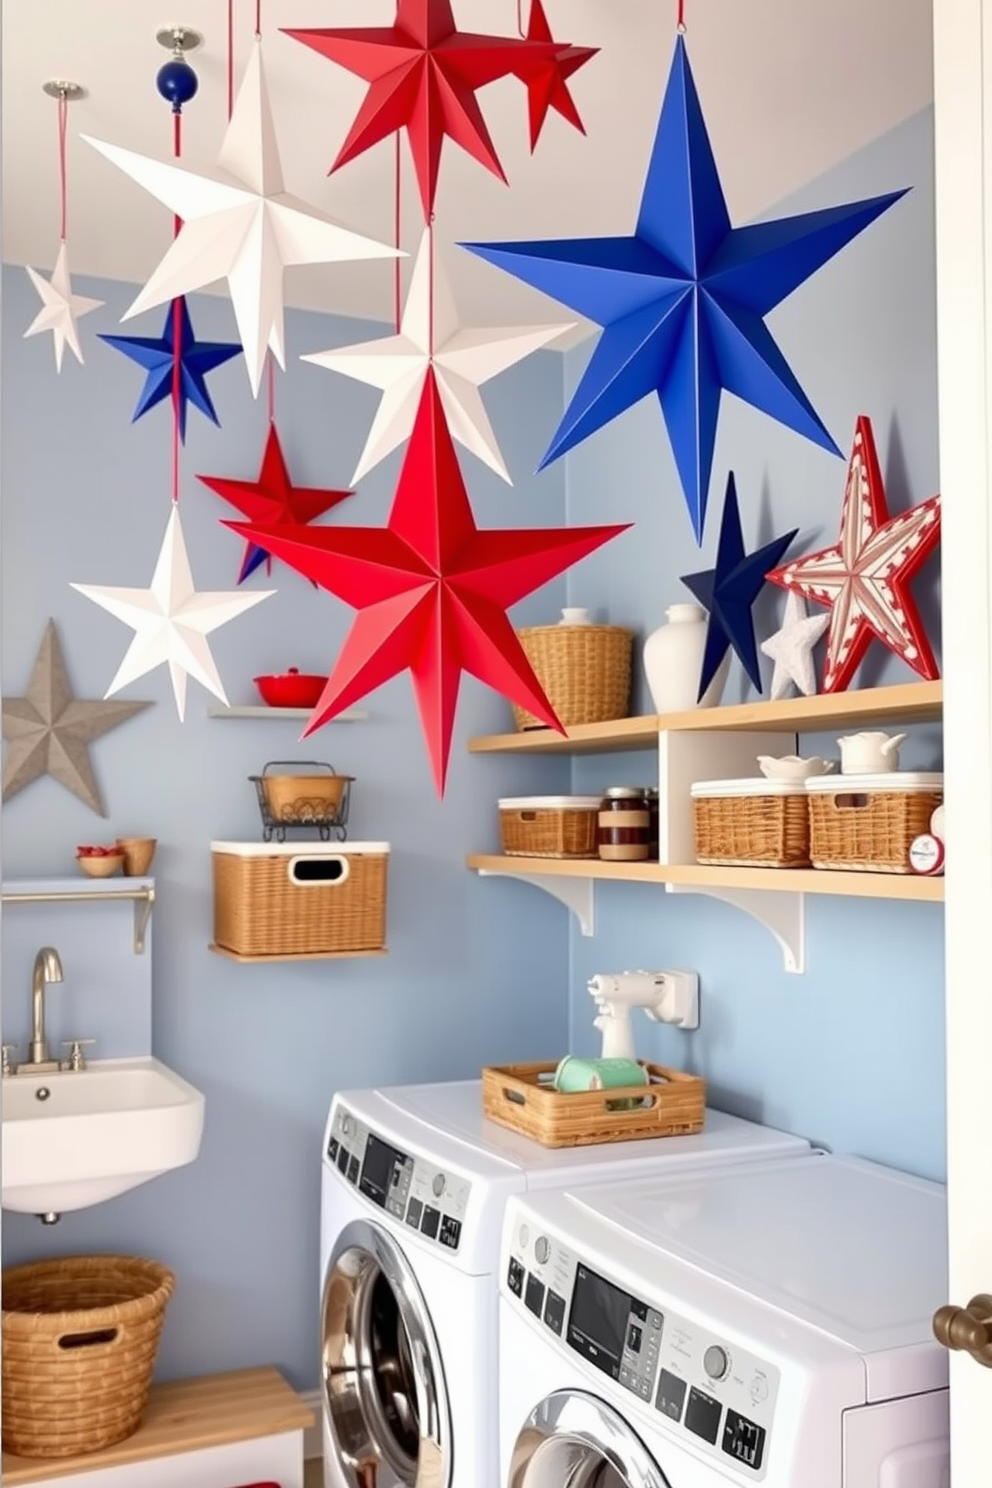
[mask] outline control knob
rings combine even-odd
[[[342,1133],[346,1136],[350,1136],[353,1129],[353,1122],[351,1116],[346,1113],[342,1116],[341,1125]]]
[[[535,1240],[534,1247],[534,1252],[537,1262],[542,1265],[546,1263],[550,1255],[550,1242],[546,1236],[541,1235]]]
[[[443,1194],[445,1187],[445,1177],[443,1173],[436,1173],[432,1181],[432,1190],[435,1197],[439,1197]]]
[[[706,1373],[712,1380],[722,1380],[727,1374],[730,1367],[730,1359],[726,1349],[718,1345],[711,1345],[704,1351],[703,1366]]]

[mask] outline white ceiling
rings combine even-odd
[[[184,161],[193,168],[213,167],[227,120],[227,0],[2,0],[3,260],[50,269],[58,247],[57,107],[40,86],[48,78],[65,78],[84,85],[87,97],[70,107],[69,238],[72,272],[143,283],[169,244],[172,223],[167,211],[76,136],[83,132],[164,159],[171,154],[171,112],[154,88],[155,73],[168,56],[154,39],[158,28],[180,22],[203,33],[205,44],[190,57],[200,79],[199,95],[184,111]],[[689,54],[734,221],[751,219],[932,100],[929,0],[686,0]],[[485,240],[627,233],[633,226],[674,42],[675,0],[544,0],[555,39],[602,48],[570,83],[588,134],[586,138],[552,114],[533,158],[528,152],[525,90],[510,79],[481,90],[480,101],[510,184],[507,188],[448,141],[443,151],[436,215],[440,238]],[[395,17],[395,0],[263,0],[264,53],[287,188],[355,230],[389,240],[393,229],[393,149],[387,141],[330,177],[326,173],[364,95],[365,83],[279,32],[278,27],[385,25]],[[392,313],[392,268],[381,263],[292,270],[287,274],[287,303],[388,320]],[[466,254],[450,253],[451,274],[465,324],[557,318],[542,296]],[[453,0],[461,29],[516,34],[516,0]],[[252,42],[255,0],[235,0],[236,66],[242,66]],[[420,231],[415,189],[405,150],[404,246],[413,249]]]

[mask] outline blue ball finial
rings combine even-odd
[[[192,100],[198,89],[198,78],[191,66],[182,57],[174,57],[160,68],[156,78],[156,86],[160,95],[172,105],[173,112],[179,112],[184,104]]]

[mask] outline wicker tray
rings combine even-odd
[[[807,784],[810,825],[810,857],[815,868],[885,873],[911,874],[909,850],[914,838],[929,831],[931,814],[943,801],[943,776],[938,773],[893,772],[886,776],[850,776]]]
[[[599,797],[561,797],[503,798],[498,803],[502,852],[507,855],[538,856],[558,858],[596,858]]]
[[[486,1118],[526,1135],[547,1148],[570,1147],[636,1139],[695,1134],[704,1128],[706,1084],[702,1078],[652,1063],[645,1063],[650,1084],[572,1093],[557,1092],[549,1085],[557,1064],[537,1062],[482,1069],[483,1110]]]
[[[87,1255],[30,1263],[4,1269],[2,1324],[2,1437],[4,1449],[23,1457],[55,1459],[98,1451],[126,1439],[137,1430],[147,1399],[167,1303],[174,1287],[174,1274],[163,1265],[135,1256]]]
[[[559,721],[563,726],[606,721],[627,716],[630,696],[633,631],[619,625],[555,625],[520,629],[517,633],[524,651]],[[513,715],[517,731],[546,727],[545,723],[527,710],[514,704]]]
[[[809,811],[804,783],[773,782],[763,779],[696,782],[691,787],[696,859],[703,864],[802,868],[810,866]]]

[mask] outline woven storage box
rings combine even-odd
[[[158,1263],[138,1257],[92,1254],[35,1262],[4,1269],[2,1277],[2,1437],[4,1449],[23,1457],[58,1458],[98,1451],[126,1439],[137,1430],[146,1403],[167,1304],[175,1283],[174,1273]]]
[[[498,801],[502,851],[508,855],[535,856],[561,858],[593,858],[597,856],[597,836],[599,797],[560,796],[556,797],[506,798]]]
[[[696,1134],[704,1129],[706,1082],[699,1077],[645,1061],[650,1084],[570,1093],[556,1091],[551,1084],[557,1065],[553,1063],[530,1063],[482,1069],[483,1114],[492,1121],[522,1133],[546,1147],[571,1147],[626,1140]]]
[[[230,842],[211,843],[214,898],[214,943],[219,950],[247,957],[279,957],[379,951],[384,950],[389,843],[334,844],[311,843],[291,845]]]
[[[695,782],[691,787],[691,792],[696,858],[701,863],[728,865],[755,865],[773,867],[808,867],[810,863],[808,804],[804,783],[745,778],[737,780]]]
[[[604,625],[559,625],[525,628],[517,632],[524,651],[558,719],[564,726],[613,720],[627,716],[630,696],[633,632],[623,627]],[[545,727],[545,723],[527,710],[513,705],[514,724],[518,730]]]
[[[910,873],[909,849],[914,838],[929,831],[930,816],[943,799],[943,774],[938,772],[893,772],[874,775],[851,775],[834,778],[820,777],[806,781],[810,822],[811,861],[814,867],[873,872]]]

